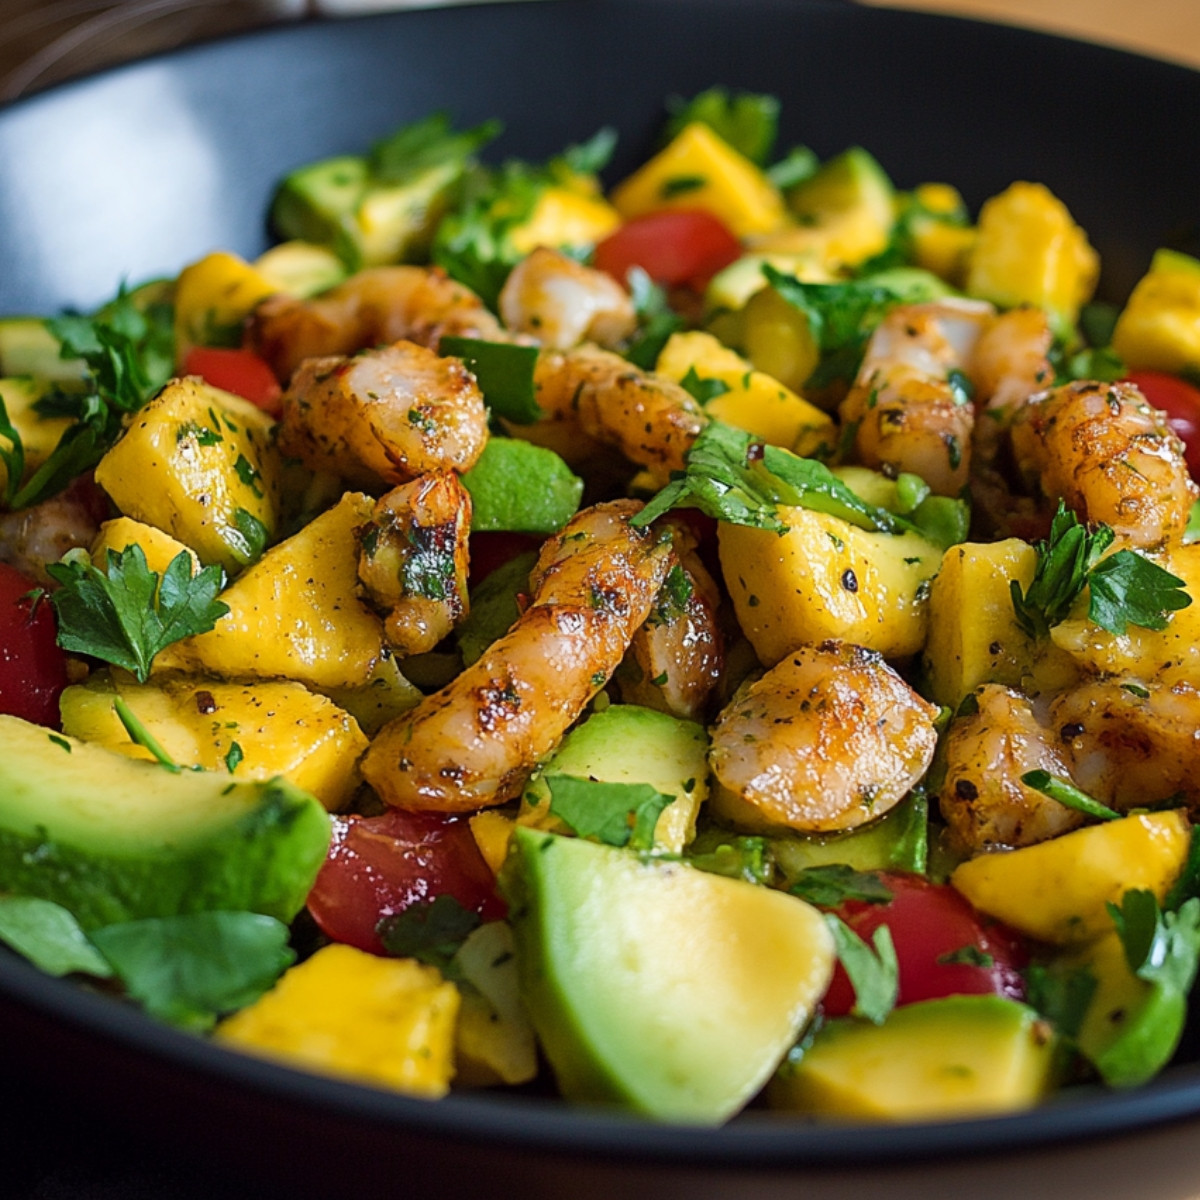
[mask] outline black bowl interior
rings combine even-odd
[[[1200,108],[1200,74],[1116,51],[998,26],[812,0],[539,0],[292,26],[196,47],[103,73],[12,105],[0,115],[0,313],[42,313],[104,301],[118,285],[169,273],[213,247],[254,255],[269,242],[264,216],[274,183],[290,167],[333,153],[358,150],[402,123],[443,108],[463,125],[499,115],[507,126],[494,155],[542,158],[608,124],[622,133],[612,178],[633,167],[652,148],[668,94],[690,95],[714,83],[777,94],[783,100],[782,145],[804,142],[823,156],[859,143],[875,153],[900,187],[940,178],[957,184],[973,208],[1017,177],[1043,181],[1065,201],[1103,255],[1103,293],[1122,298],[1161,244],[1195,249],[1200,162],[1185,137]],[[920,1161],[1110,1135],[1200,1114],[1200,1053],[1190,1044],[1159,1081],[1134,1093],[1068,1095],[1037,1113],[997,1120],[891,1129],[823,1128],[751,1112],[719,1132],[658,1127],[523,1096],[456,1097],[438,1106],[336,1083],[231,1055],[0,955],[0,1041],[11,1064],[6,1100],[18,1103],[27,1079],[96,1096],[115,1074],[130,1081],[125,1114],[148,1129],[178,1121],[189,1103],[224,1125],[224,1153],[249,1140],[262,1155],[286,1142],[292,1161],[304,1162],[305,1131],[337,1123],[344,1145],[419,1146],[426,1168],[407,1160],[408,1182],[437,1183],[425,1168],[471,1176],[483,1150],[532,1179],[558,1161],[645,1163],[705,1170],[818,1170],[852,1163]]]

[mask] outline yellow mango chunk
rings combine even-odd
[[[183,269],[178,278],[175,296],[175,315],[176,363],[182,366],[189,350],[195,346],[227,346],[240,344],[242,322],[260,301],[280,290],[276,281],[235,254],[217,250]]]
[[[199,561],[194,552],[175,538],[154,527],[127,517],[119,517],[102,524],[90,548],[93,564],[100,569],[105,569],[108,549],[118,554],[135,543],[142,549],[149,569],[161,575],[180,553],[188,553],[193,563],[193,575],[199,568]]]
[[[1130,625],[1123,635],[1110,633],[1082,616],[1073,616],[1050,630],[1050,642],[1087,672],[1131,676],[1135,678],[1154,679],[1168,687],[1181,680],[1194,680],[1200,670],[1200,543],[1173,545],[1167,554],[1154,558],[1157,563],[1184,581],[1184,589],[1193,601],[1190,606],[1170,613],[1164,630],[1152,630]]]
[[[1065,205],[1040,183],[1017,182],[984,204],[978,217],[977,236],[971,255],[966,282],[967,293],[1007,308],[1027,304],[1044,307],[1060,325],[1073,326],[1081,306],[1092,296],[1099,273],[1099,259],[1082,229],[1076,225]]]
[[[439,1098],[448,1091],[454,1068],[453,1041],[460,994],[437,970],[412,960],[381,958],[340,943],[323,947],[307,961],[288,970],[271,991],[218,1026],[213,1038],[225,1045],[304,1069],[427,1098]]]
[[[279,775],[318,798],[332,812],[347,804],[360,780],[356,765],[368,742],[355,720],[325,697],[310,692],[296,682],[264,681],[249,685],[202,679],[173,679],[140,685],[121,673],[96,672],[83,684],[67,688],[60,700],[64,732],[136,758],[153,758],[149,751],[134,743],[117,715],[113,701],[119,696],[175,763],[217,771],[228,771],[237,779],[265,780]]]
[[[66,429],[73,423],[71,418],[45,418],[32,407],[49,389],[47,382],[24,377],[0,378],[0,397],[10,422],[20,436],[25,456],[24,475],[26,479],[49,458]],[[0,461],[0,488],[7,486],[7,467]],[[3,444],[7,449],[7,438]]]
[[[1032,1008],[998,996],[952,996],[910,1004],[894,1009],[880,1025],[845,1017],[826,1023],[799,1057],[781,1067],[766,1093],[772,1109],[867,1121],[949,1120],[1024,1110],[1039,1102],[1055,1082],[1055,1040],[1051,1027]]]
[[[1063,945],[1086,942],[1110,932],[1113,924],[1106,905],[1119,902],[1127,890],[1148,889],[1161,901],[1182,870],[1190,846],[1191,827],[1183,810],[1133,815],[1076,830],[1049,841],[1009,851],[981,855],[957,866],[950,882],[981,911],[1038,940]]]
[[[1019,686],[1028,678],[1037,678],[1040,691],[1053,685],[1068,686],[1076,673],[1070,658],[1052,644],[1040,645],[1020,628],[1013,609],[1010,585],[1014,580],[1027,590],[1036,569],[1036,553],[1031,545],[1015,538],[993,543],[962,543],[947,550],[929,593],[929,634],[922,659],[934,701],[952,708],[983,682]]]
[[[621,222],[621,217],[615,208],[601,197],[587,195],[569,187],[549,186],[541,192],[529,217],[509,232],[509,242],[519,254],[526,255],[539,246],[557,247],[590,246],[614,231]]]
[[[668,208],[704,209],[716,215],[739,237],[771,232],[786,223],[786,211],[781,193],[758,167],[728,144],[703,122],[688,123],[665,148],[614,189],[610,199],[622,218],[628,219],[653,211]]]
[[[1125,307],[1118,318],[1113,334],[1113,347],[1130,368],[1149,368],[1175,373],[1200,366],[1200,259],[1161,248],[1154,254],[1149,271],[1135,286]]]
[[[222,677],[282,678],[296,680],[316,690],[366,686],[382,657],[382,621],[359,599],[355,529],[369,520],[375,502],[367,495],[348,492],[340,503],[270,550],[219,596],[231,611],[212,630],[170,645],[155,658],[154,672],[170,669],[212,673]]]
[[[726,389],[705,404],[705,409],[710,417],[744,430],[770,444],[796,450],[800,454],[810,453],[822,444],[832,447],[836,441],[836,427],[828,415],[721,343],[713,334],[698,331],[672,334],[660,353],[655,370],[678,383],[693,373],[701,382],[716,381]]]
[[[281,463],[271,437],[272,421],[253,404],[193,377],[175,378],[139,412],[118,442],[105,454],[96,468],[94,476],[123,514],[165,531],[194,550],[204,565],[216,563],[233,573],[255,559],[274,537],[279,521]]]
[[[893,658],[911,656],[924,646],[927,626],[926,584],[941,564],[942,552],[915,532],[897,535],[864,531],[835,516],[796,507],[780,506],[777,513],[788,528],[784,534],[721,522],[718,531],[722,569],[739,622],[763,664],[772,667],[801,644],[834,638],[853,642]]]
[[[486,809],[469,817],[469,827],[482,856],[494,875],[498,873],[507,855],[512,832],[516,824],[515,819],[494,809]]]

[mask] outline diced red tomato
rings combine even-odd
[[[714,274],[741,256],[742,248],[736,236],[714,214],[698,209],[668,209],[631,219],[595,247],[593,265],[625,284],[628,270],[634,266],[641,267],[655,282],[668,287],[685,286],[701,292]]]
[[[885,872],[880,877],[892,892],[892,899],[883,905],[851,900],[835,911],[868,945],[881,924],[888,926],[896,951],[899,979],[898,1005],[959,994],[994,994],[1023,1000],[1026,988],[1019,969],[1027,962],[1027,953],[1018,934],[978,913],[952,886],[935,884],[920,876]],[[836,1016],[851,1012],[855,993],[840,963],[823,1004],[827,1015]]]
[[[273,416],[279,416],[282,391],[278,381],[266,362],[249,350],[236,348],[196,346],[188,351],[183,364],[184,373],[198,375],[214,386],[241,396]]]
[[[68,683],[67,655],[56,643],[56,622],[52,606],[44,596],[35,602],[27,594],[38,586],[36,582],[7,564],[0,564],[0,711],[39,724],[59,728],[59,696]]]
[[[474,588],[493,571],[526,551],[538,549],[544,540],[536,535],[514,532],[481,531],[471,534],[469,542],[469,587]]]
[[[1152,406],[1164,412],[1173,430],[1184,444],[1186,461],[1192,477],[1200,481],[1200,388],[1176,376],[1161,371],[1137,370],[1128,374],[1127,381],[1137,386]]]
[[[376,817],[335,817],[332,847],[309,895],[308,907],[319,928],[330,938],[379,955],[385,951],[376,929],[380,921],[409,907],[448,894],[486,921],[503,917],[506,908],[496,892],[494,876],[480,854],[466,818],[456,815],[395,809]]]

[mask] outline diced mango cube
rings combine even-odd
[[[1155,369],[1175,373],[1200,367],[1200,259],[1161,248],[1153,257],[1149,271],[1135,286],[1113,332],[1113,347],[1129,367]]]
[[[509,232],[510,245],[521,255],[526,255],[539,246],[557,247],[590,246],[613,232],[621,222],[621,217],[615,208],[601,197],[590,196],[566,187],[550,186],[541,192],[529,217]]]
[[[180,553],[188,553],[193,563],[193,575],[200,567],[199,560],[193,551],[177,539],[155,527],[128,517],[120,517],[103,523],[90,549],[93,563],[98,569],[105,569],[109,549],[118,554],[135,543],[141,548],[150,570],[161,575]]]
[[[25,456],[24,473],[27,477],[48,459],[65,430],[73,423],[71,417],[47,418],[40,415],[33,406],[49,388],[47,382],[23,377],[0,379],[0,397],[10,422],[20,437]],[[7,467],[0,461],[0,488],[7,486]],[[7,438],[3,444],[7,447]]]
[[[966,283],[967,293],[1006,308],[1027,304],[1044,307],[1059,326],[1073,326],[1081,307],[1093,294],[1099,271],[1099,257],[1063,203],[1040,183],[1016,182],[984,204],[979,215],[976,241],[971,253]]]
[[[957,866],[950,882],[979,910],[1040,941],[1061,945],[1088,942],[1113,930],[1107,904],[1119,904],[1126,890],[1148,889],[1161,901],[1184,867],[1191,840],[1191,825],[1182,809],[1133,815],[1072,831],[1051,840],[1013,850],[983,854]]]
[[[356,765],[368,742],[355,721],[327,698],[310,692],[296,682],[273,680],[248,685],[204,679],[172,679],[139,685],[121,673],[95,672],[85,684],[67,688],[60,700],[64,731],[83,740],[95,742],[132,757],[153,758],[149,751],[134,743],[116,713],[114,702],[119,696],[173,760],[182,765],[229,772],[237,779],[267,779],[280,775],[317,797],[331,811],[346,804],[360,781]]]
[[[271,991],[218,1026],[214,1039],[231,1047],[313,1071],[428,1098],[438,1098],[447,1093],[454,1069],[454,1033],[460,993],[433,968],[411,959],[385,959],[339,943],[319,949],[310,959],[286,972]]]
[[[744,430],[770,444],[796,450],[799,454],[811,453],[823,444],[831,448],[836,444],[836,429],[830,417],[777,380],[759,370],[711,334],[696,331],[676,333],[670,337],[660,353],[656,366],[656,372],[678,382],[693,376],[702,384],[716,385],[711,389],[718,393],[706,403],[705,409],[710,417]]]
[[[182,366],[190,349],[196,346],[227,346],[240,344],[242,323],[259,302],[279,290],[276,281],[235,254],[217,250],[183,269],[178,278],[175,296],[175,315],[176,363]]]
[[[721,522],[718,533],[721,564],[738,620],[762,663],[772,667],[800,645],[832,638],[853,642],[893,658],[913,655],[924,645],[927,628],[927,583],[941,564],[942,552],[916,533],[894,534],[864,531],[835,516],[797,507],[779,506],[779,517],[788,527],[785,534]]]
[[[106,453],[95,469],[95,479],[124,514],[162,530],[192,548],[204,564],[216,563],[233,573],[258,557],[274,536],[279,522],[281,462],[271,435],[272,421],[257,407],[196,377],[175,378],[137,414],[118,442]]]
[[[613,190],[611,200],[624,220],[664,208],[700,208],[716,214],[738,237],[771,232],[786,223],[786,213],[782,195],[763,172],[702,122],[692,122],[687,126],[661,151]]]
[[[368,686],[383,656],[382,622],[359,597],[357,528],[370,519],[375,502],[363,493],[347,493],[340,503],[270,550],[219,596],[231,611],[209,632],[191,636],[167,647],[154,659],[154,673],[169,669],[212,673],[225,678],[292,678],[317,691]]]

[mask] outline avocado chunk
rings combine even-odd
[[[0,376],[29,376],[35,379],[62,384],[81,383],[86,375],[86,366],[81,360],[61,358],[61,343],[50,331],[44,319],[39,317],[7,317],[0,320]]]
[[[647,783],[663,794],[676,797],[660,814],[653,833],[656,847],[679,853],[694,835],[697,813],[708,792],[707,735],[702,725],[638,705],[615,704],[594,713],[570,732],[523,793],[520,820],[524,823],[557,830],[562,828],[549,812],[550,790],[546,777],[557,774],[609,783]]]
[[[1022,1110],[1038,1102],[1055,1080],[1055,1037],[1048,1023],[1024,1003],[993,995],[963,995],[919,1002],[894,1009],[880,1025],[850,1017],[831,1020],[820,1029],[807,1047],[798,1047],[771,1082],[767,1097],[772,1107],[824,1116],[883,1121],[949,1119]]]
[[[70,910],[86,930],[138,919],[212,910],[251,911],[288,921],[298,912],[325,857],[331,830],[329,817],[316,799],[281,779],[259,782],[233,782],[227,774],[183,770],[179,773],[56,733],[13,717],[0,715],[0,856],[0,874],[6,892],[48,899]]]
[[[525,1005],[564,1095],[570,1100],[619,1106],[655,1120],[715,1125],[730,1117],[758,1092],[808,1021],[831,977],[834,955],[832,936],[820,912],[788,894],[609,846],[518,826],[500,878],[514,928],[518,971]]]
[[[1172,1057],[1181,1037],[1187,1017],[1188,978],[1177,982],[1160,974],[1149,980],[1141,978],[1130,969],[1121,937],[1114,931],[1072,956],[1051,965],[1049,973],[1067,980],[1076,972],[1085,973],[1093,988],[1074,1039],[1079,1050],[1110,1087],[1138,1086],[1156,1075]],[[1189,975],[1195,971],[1195,950],[1192,946]]]
[[[462,482],[472,499],[471,531],[506,531],[547,534],[559,530],[576,512],[583,490],[583,483],[559,456],[552,451],[515,438],[491,437],[474,466],[462,476]]]

